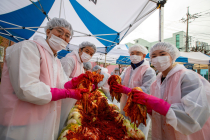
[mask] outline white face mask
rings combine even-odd
[[[88,62],[92,57],[88,54],[84,52],[83,52],[81,56],[82,61],[84,62]]]
[[[158,71],[163,72],[164,71],[171,66],[170,59],[170,57],[168,56],[159,56],[155,58],[152,58],[152,64]]]
[[[131,54],[130,59],[133,64],[136,64],[140,62],[141,60],[141,56],[136,55],[132,55]]]
[[[52,49],[56,51],[58,51],[64,49],[65,49],[68,44],[67,42],[60,38],[52,34],[50,39],[49,40],[49,44]]]

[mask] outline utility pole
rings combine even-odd
[[[188,52],[189,42],[188,32],[189,24],[189,15],[190,17],[189,11],[189,7],[187,7],[187,23],[186,36],[186,52]]]
[[[184,23],[187,22],[186,35],[186,47],[185,51],[188,52],[189,44],[189,23],[190,23],[195,20],[195,19],[201,17],[199,16],[203,16],[199,13],[196,13],[192,15],[189,14],[189,7],[187,7],[187,15],[186,13],[187,17],[186,19],[184,18],[183,18],[180,20]]]

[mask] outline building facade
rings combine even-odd
[[[7,47],[14,44],[14,42],[10,41],[7,39],[1,36],[0,37],[0,78],[1,80],[3,65],[5,60],[6,50]]]
[[[180,31],[180,32],[173,33],[171,38],[168,38],[164,39],[164,42],[167,42],[172,44],[177,47],[180,51],[185,51],[185,47],[186,37],[185,38],[186,33],[184,31]],[[150,50],[150,48],[157,43],[158,43],[158,41],[152,42],[150,42],[141,38],[134,40],[135,44],[130,43],[126,43],[127,46],[130,47],[133,45],[138,44],[145,46],[148,50],[149,52]],[[191,44],[190,45],[191,47]]]

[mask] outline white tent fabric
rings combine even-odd
[[[204,54],[200,52],[180,52],[180,56],[177,58],[175,62],[189,63],[196,64],[210,64],[210,58],[209,56]],[[117,59],[117,64],[128,64],[130,63],[130,59],[129,55],[121,55],[124,56]],[[145,59],[148,61],[152,61],[151,60],[149,56],[149,54],[147,54]]]
[[[116,64],[116,60],[122,55],[124,56],[128,56],[128,54],[129,56],[128,51],[120,49],[114,49],[116,48],[112,49],[108,54],[107,52],[106,59],[106,63],[109,63]],[[105,54],[101,53],[96,53],[92,58],[90,61],[95,62],[103,62],[104,64],[105,60]]]
[[[197,64],[210,64],[210,57],[200,52],[180,52],[180,56],[187,58],[188,58],[188,63]]]
[[[48,19],[55,17],[60,17],[65,19],[69,21],[72,25],[74,30],[74,34],[73,38],[70,43],[75,45],[79,45],[82,41],[88,41],[94,43],[98,47],[106,47],[106,54],[115,46],[121,42],[121,40],[131,32],[149,16],[157,9],[157,0],[134,0],[130,1],[126,0],[36,0],[32,1],[28,0],[19,0],[18,2],[15,0],[8,1],[1,1],[0,6],[0,34],[5,37],[13,41],[17,42],[21,41],[25,39],[31,39],[38,34],[46,38],[43,27],[47,24]]]
[[[122,44],[115,46],[111,51],[106,54],[106,57],[105,54],[101,53],[99,53],[99,51],[94,55],[90,61],[95,62],[100,62],[104,63],[105,61],[105,56],[106,58],[106,63],[116,64],[116,60],[122,55],[125,56],[129,56],[128,49],[129,48],[125,45]]]
[[[190,63],[195,64],[210,64],[210,57],[200,52],[180,52],[180,57],[177,58],[176,62]],[[125,45],[122,44],[115,46],[111,51],[107,53],[106,58],[106,63],[109,63],[116,64],[116,59],[117,61],[120,56],[130,56],[130,54],[128,52],[128,47]],[[102,52],[104,52],[104,48],[97,48],[97,53],[95,54],[94,55],[90,61],[95,62],[105,62],[105,54]],[[69,45],[68,48],[70,50],[78,50],[78,46],[74,45]],[[148,61],[150,61],[149,55],[147,54],[148,57],[144,58]],[[101,52],[103,53],[100,53]]]
[[[106,63],[109,63],[116,64],[116,60],[122,55],[125,56],[129,56],[128,49],[126,45],[121,44],[116,46],[111,50],[111,51],[107,53],[106,58]],[[97,54],[96,52],[90,61],[93,62],[103,62],[104,64],[105,60],[105,54],[103,53],[100,53],[101,50],[103,52],[104,48],[97,48]],[[67,48],[67,50],[71,50],[70,51],[74,50],[78,51],[78,49],[79,47],[75,45],[68,45]]]
[[[138,0],[133,0],[132,2],[125,0],[103,1],[97,1],[97,5],[93,3],[88,0],[78,0],[75,2],[72,0],[63,0],[63,4],[60,4],[60,1],[56,0],[54,4],[48,15],[51,18],[55,17],[59,17],[59,13],[55,11],[59,11],[61,6],[61,12],[60,17],[68,20],[72,24],[74,31],[74,37],[71,41],[71,44],[78,45],[83,41],[87,40],[93,43],[98,47],[108,47],[111,45],[115,46],[119,41],[108,40],[106,41],[111,43],[101,43],[104,39],[100,37],[105,35],[104,34],[100,35],[92,34],[92,33],[84,22],[84,20],[79,17],[77,11],[76,13],[75,8],[73,3],[78,3],[88,11],[96,18],[98,19],[104,24],[116,32],[106,33],[109,34],[117,35],[117,33],[120,33],[120,39],[127,35],[132,31],[150,15],[156,8],[156,3],[152,2],[149,0],[141,0],[141,4]],[[45,26],[48,19],[45,19],[41,26]],[[43,33],[43,27],[37,30]],[[103,45],[105,44],[110,44],[108,45]],[[129,26],[132,25],[132,27]],[[40,33],[35,33],[38,34]]]

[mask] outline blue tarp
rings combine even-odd
[[[57,53],[57,57],[60,59],[64,57],[69,53],[71,52],[66,50],[62,50]]]

